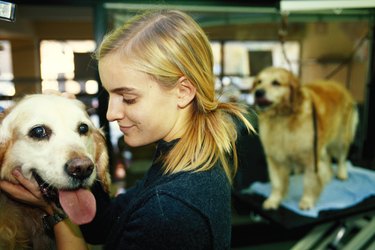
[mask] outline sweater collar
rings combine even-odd
[[[164,155],[170,151],[177,143],[180,139],[179,138],[171,141],[167,142],[163,140],[158,141],[156,148],[155,156],[154,159],[156,159],[160,157],[162,155]]]
[[[149,186],[157,180],[163,175],[163,165],[162,161],[163,161],[162,157],[164,157],[176,144],[179,140],[180,139],[176,139],[169,142],[167,142],[163,140],[158,141],[156,146],[156,150],[154,156],[153,163],[151,167],[147,173],[145,177],[144,187],[145,185],[145,187]]]

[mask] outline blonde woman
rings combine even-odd
[[[109,94],[108,120],[117,122],[127,144],[135,147],[157,142],[156,152],[150,170],[138,184],[127,192],[112,199],[102,189],[100,183],[96,183],[93,189],[97,202],[97,215],[91,223],[81,226],[81,230],[87,242],[94,244],[104,244],[107,249],[230,249],[231,229],[231,182],[237,168],[236,142],[238,129],[234,121],[240,121],[250,133],[252,126],[244,117],[245,110],[234,104],[220,103],[215,95],[212,52],[208,39],[203,31],[193,19],[183,12],[171,10],[159,10],[138,15],[105,37],[97,52],[100,77],[104,87]]]

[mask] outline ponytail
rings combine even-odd
[[[237,134],[237,128],[234,119],[239,119],[247,128],[249,132],[254,130],[252,126],[245,116],[246,112],[245,108],[233,103],[219,103],[215,109],[206,113],[199,112],[198,115],[192,115],[188,128],[185,134],[164,160],[166,173],[174,173],[182,171],[203,171],[208,170],[213,167],[216,162],[220,162],[229,180],[232,181],[238,167],[237,160],[236,146]]]

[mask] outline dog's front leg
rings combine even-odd
[[[331,159],[327,152],[326,148],[322,148],[319,152],[320,152],[319,157],[318,166],[313,165],[313,158],[305,157],[306,161],[302,164],[309,167],[306,168],[303,181],[304,185],[303,195],[300,201],[299,206],[301,210],[307,210],[313,208],[318,200],[323,189],[325,185],[331,181],[333,174],[331,164]]]
[[[266,209],[277,209],[279,206],[283,198],[287,192],[289,179],[290,169],[288,166],[280,165],[279,166],[276,162],[269,158],[267,160],[268,166],[268,170],[272,189],[271,192],[270,196],[267,198],[263,204],[263,208]]]
[[[308,210],[314,207],[317,200],[321,193],[323,184],[319,178],[318,173],[312,168],[307,170],[306,170],[304,175],[303,178],[303,195],[300,201],[299,205],[300,209],[304,210]]]

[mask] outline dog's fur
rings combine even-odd
[[[54,95],[35,94],[24,97],[12,107],[6,110],[0,117],[0,179],[16,182],[11,173],[16,168],[20,169],[25,177],[32,180],[34,171],[49,185],[59,190],[66,190],[91,187],[96,178],[100,180],[107,189],[109,184],[109,176],[107,172],[108,158],[104,136],[100,130],[96,128],[87,115],[84,105],[80,101]],[[54,249],[52,240],[45,232],[42,221],[43,213],[40,209],[15,201],[0,191],[0,249]],[[94,169],[89,176],[76,180],[67,174],[66,168],[72,160],[79,165],[79,161],[92,162]],[[82,129],[81,124],[88,125]]]
[[[303,194],[299,203],[299,208],[305,210],[313,208],[325,184],[331,180],[333,173],[331,166],[332,159],[336,159],[338,164],[336,176],[343,181],[348,178],[346,166],[346,160],[350,146],[353,141],[358,121],[358,115],[355,102],[350,94],[341,84],[331,81],[320,81],[301,85],[294,75],[290,72],[281,68],[270,67],[265,69],[258,74],[254,81],[253,91],[255,98],[255,103],[259,116],[259,136],[265,151],[272,190],[271,194],[262,205],[266,209],[277,209],[288,191],[289,177],[292,170],[303,171],[304,175]],[[314,132],[314,119],[316,121],[316,132]],[[313,107],[316,111],[314,117]]]

